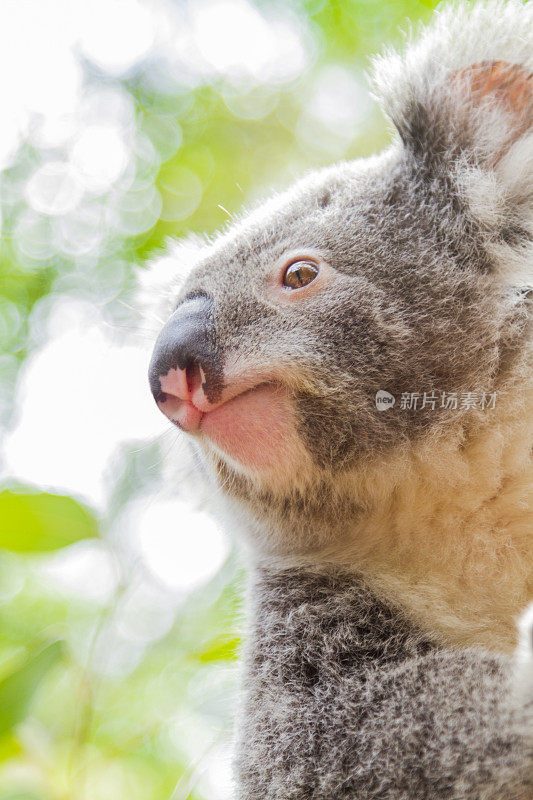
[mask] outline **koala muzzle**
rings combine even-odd
[[[210,403],[215,402],[222,389],[222,360],[217,347],[212,299],[206,295],[198,295],[181,303],[162,329],[156,341],[149,368],[149,379],[151,391],[161,411],[175,423],[186,430],[192,430],[198,427],[202,415],[191,400],[201,392]]]
[[[290,465],[302,462],[302,448],[296,435],[292,397],[286,386],[273,379],[272,366],[267,360],[260,362],[219,343],[223,341],[224,317],[216,315],[213,299],[204,292],[185,299],[178,307],[161,331],[155,345],[149,369],[150,386],[159,409],[175,425],[201,442],[204,447],[215,446],[218,459],[222,452],[246,469],[279,472],[281,455]]]

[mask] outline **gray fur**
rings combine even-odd
[[[466,83],[449,78],[458,70],[491,58],[533,68],[533,6],[513,0],[451,6],[405,55],[390,54],[378,64],[377,89],[399,133],[387,152],[363,162],[344,163],[312,174],[262,206],[194,254],[195,268],[179,292],[167,285],[168,310],[198,293],[207,298],[213,311],[219,373],[232,358],[269,367],[273,375],[283,374],[292,393],[297,431],[311,462],[276,487],[249,474],[201,440],[197,449],[233,528],[242,529],[253,553],[252,618],[246,665],[244,710],[237,764],[241,800],[439,800],[518,800],[533,796],[533,699],[530,676],[519,685],[531,687],[520,696],[514,661],[475,649],[461,650],[440,644],[437,636],[418,627],[404,610],[369,585],[359,571],[340,572],[335,566],[293,567],[303,555],[309,561],[354,530],[365,511],[363,500],[347,489],[349,477],[376,465],[397,448],[435,442],[452,429],[462,440],[491,423],[490,412],[435,410],[378,412],[373,399],[378,388],[393,392],[495,392],[510,398],[531,374],[531,315],[528,297],[533,249],[533,140],[530,128],[514,138],[512,120],[492,101],[473,107]],[[288,251],[318,252],[335,273],[323,292],[290,307],[271,301],[265,276]],[[531,672],[531,642],[525,652],[526,674]],[[208,385],[207,392],[214,396],[221,386]],[[184,250],[172,251],[176,263]]]
[[[416,631],[401,613],[375,597],[360,578],[332,571],[266,570],[255,575],[253,622],[249,636],[243,724],[239,749],[239,798],[246,800],[442,800],[473,798],[514,800],[533,796],[532,750],[523,731],[531,722],[532,711],[515,705],[510,693],[509,663],[474,649],[455,652],[441,648]]]

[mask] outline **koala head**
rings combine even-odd
[[[377,87],[397,133],[391,146],[379,156],[335,166],[310,174],[290,189],[268,201],[197,252],[193,270],[175,296],[169,286],[173,310],[156,343],[150,367],[150,387],[161,411],[191,438],[206,465],[228,494],[246,498],[255,509],[276,503],[278,508],[327,504],[328,492],[348,474],[376,463],[390,452],[471,424],[490,424],[490,410],[478,407],[482,397],[505,392],[524,372],[529,341],[527,299],[533,253],[533,8],[513,2],[474,4],[445,13],[404,56],[389,55],[377,63]],[[478,406],[445,404],[442,395],[477,396]],[[385,408],[375,401],[379,392],[396,399]],[[170,255],[179,264],[180,247]]]

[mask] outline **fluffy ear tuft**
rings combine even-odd
[[[512,145],[533,126],[533,4],[525,4],[519,0],[472,0],[472,2],[452,3],[436,14],[432,24],[400,54],[391,52],[375,61],[374,83],[385,111],[394,123],[405,146],[428,162],[465,157],[475,163],[496,163]]]
[[[532,285],[533,233],[533,2],[525,3],[520,0],[465,0],[448,4],[435,14],[432,24],[407,46],[404,53],[389,52],[375,62],[375,85],[385,111],[396,127],[406,154],[412,159],[414,169],[426,184],[434,180],[441,183],[444,190],[453,186],[462,206],[475,219],[497,273],[502,280],[513,285]]]

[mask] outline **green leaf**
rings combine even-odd
[[[25,718],[34,695],[40,683],[52,667],[61,659],[63,651],[63,644],[58,641],[49,645],[25,662],[23,666],[0,683],[0,736],[4,735],[10,731]]]
[[[0,548],[16,552],[42,552],[56,550],[83,539],[98,536],[98,529],[96,519],[89,509],[72,498],[67,496],[29,490],[19,491],[5,490],[0,493]]]

